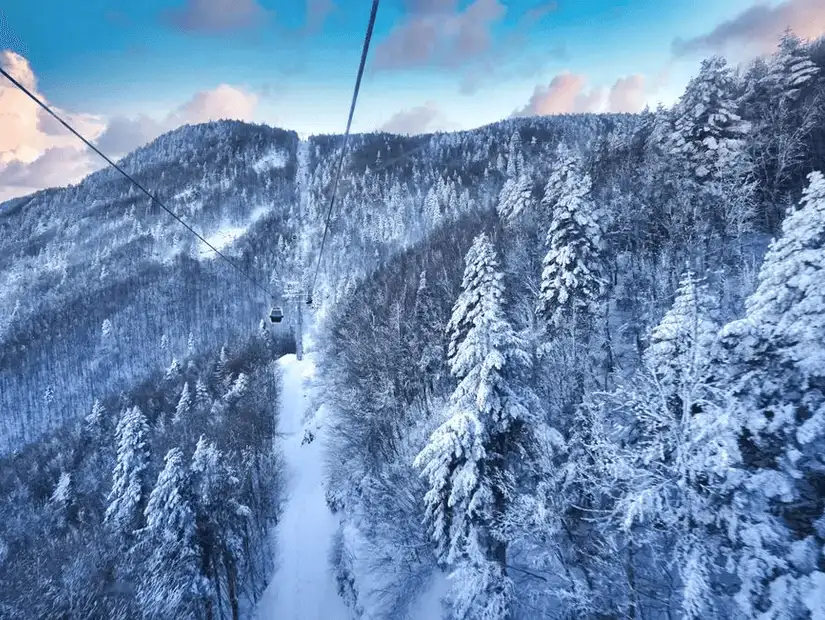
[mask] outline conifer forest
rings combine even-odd
[[[338,135],[301,136],[287,129],[229,120],[181,126],[122,158],[119,164],[282,302],[284,321],[269,321],[272,303],[110,167],[77,183],[0,203],[0,619],[303,620],[282,605],[318,605],[325,620],[825,619],[825,39],[805,40],[788,31],[772,54],[740,66],[708,56],[674,105],[640,112],[514,117],[478,129],[407,136],[375,131],[351,136],[311,307],[294,294],[312,280],[342,143]],[[320,594],[311,579],[329,583],[330,596]]]

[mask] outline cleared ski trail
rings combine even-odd
[[[329,510],[325,502],[323,479],[323,427],[318,431],[313,442],[301,446],[304,425],[303,420],[308,398],[304,381],[315,373],[311,353],[299,362],[294,354],[279,359],[282,375],[282,386],[279,429],[283,435],[283,449],[286,467],[288,498],[281,520],[277,527],[276,568],[271,580],[258,605],[257,617],[261,620],[350,620],[351,616],[343,601],[338,595],[329,562],[329,549],[338,524],[337,519]]]

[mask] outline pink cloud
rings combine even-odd
[[[12,84],[0,77],[0,200],[26,194],[46,187],[59,186],[77,182],[103,165],[80,141]],[[201,91],[160,120],[144,116],[134,119],[115,117],[107,121],[95,115],[54,110],[84,136],[93,141],[108,155],[115,157],[123,155],[182,124],[224,119],[252,120],[259,97],[238,87],[223,84],[214,89]],[[28,61],[16,53],[4,50],[0,55],[0,65],[47,104],[49,100],[37,90],[37,79]]]
[[[463,10],[459,10],[457,2],[444,0],[407,0],[406,5],[410,14],[391,31],[387,38],[376,46],[374,65],[376,69],[388,69],[409,68],[427,65],[458,66],[478,57],[492,48],[492,27],[505,16],[507,9],[499,0],[475,0]]]
[[[265,9],[255,0],[185,0],[183,7],[171,9],[164,13],[165,21],[180,30],[210,34],[215,34],[231,32],[252,28],[261,24],[269,16],[269,12]]]
[[[786,0],[776,5],[757,4],[747,9],[732,19],[721,23],[708,33],[688,39],[675,39],[672,45],[673,51],[676,56],[717,51],[724,52],[729,50],[741,55],[744,50],[756,53],[766,53],[774,50],[782,33],[788,28],[802,38],[815,38],[825,33],[825,2],[821,0]]]
[[[527,104],[520,110],[515,111],[511,116],[528,116],[591,112],[597,111],[602,99],[601,94],[597,91],[586,91],[587,82],[585,76],[569,73],[564,73],[554,77],[548,86],[536,86],[533,94]]]
[[[214,89],[200,92],[195,94],[190,101],[183,105],[172,118],[180,124],[188,123],[192,124],[224,119],[251,120],[254,114],[258,99],[256,95],[226,84],[222,84]]]
[[[635,113],[639,112],[644,108],[646,99],[645,80],[644,76],[638,74],[627,77],[619,78],[614,84],[610,90],[608,96],[608,110],[612,112],[623,113]]]
[[[648,93],[644,76],[638,74],[620,78],[609,88],[589,88],[586,76],[567,72],[555,76],[547,86],[537,85],[532,95],[524,107],[513,112],[510,117],[535,116],[574,113],[596,113],[600,112],[627,113],[639,112],[643,109]]]

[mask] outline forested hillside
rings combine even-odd
[[[471,131],[404,137],[383,133],[352,136],[309,322],[317,328],[318,396],[327,413],[327,503],[341,520],[330,563],[341,595],[357,618],[403,619],[424,590],[450,576],[443,617],[492,620],[539,618],[825,618],[825,300],[825,42],[804,42],[788,33],[775,54],[738,69],[715,57],[705,61],[676,106],[634,114],[572,115],[511,119]],[[289,305],[282,325],[259,324],[286,286],[307,281],[316,265],[341,136],[309,137],[261,125],[224,121],[176,129],[126,157],[121,165],[277,298],[264,296],[110,169],[95,173],[74,187],[46,191],[0,204],[0,616],[12,618],[248,618],[273,569],[270,535],[284,498],[276,423],[279,385],[274,359],[294,350],[295,314]]]
[[[329,452],[329,505],[343,517],[334,561],[342,594],[364,618],[402,618],[436,573],[451,577],[445,618],[819,618],[825,611],[825,523],[823,348],[825,329],[825,182],[818,170],[825,168],[825,46],[787,37],[776,55],[738,72],[719,58],[707,59],[676,106],[595,125],[590,117],[572,118],[533,140],[530,124],[514,127],[498,165],[484,172],[486,199],[457,218],[445,218],[427,239],[386,262],[374,274],[362,280],[328,318],[321,375],[336,424]]]

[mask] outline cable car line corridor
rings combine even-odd
[[[257,607],[258,620],[350,620],[349,612],[337,592],[329,561],[329,549],[339,521],[325,505],[323,463],[324,429],[319,428],[313,442],[304,443],[304,418],[307,412],[307,403],[312,401],[308,384],[315,372],[312,350],[300,362],[295,355],[287,355],[279,360],[282,382],[279,424],[287,478],[286,507],[276,528],[275,571]]]

